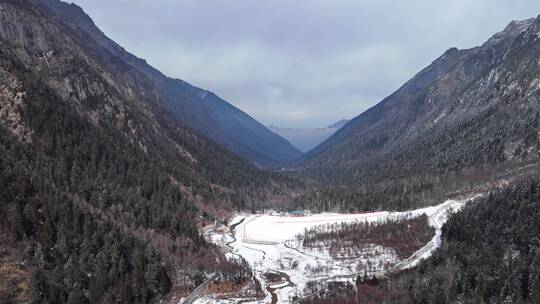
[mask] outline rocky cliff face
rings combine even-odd
[[[361,172],[366,177],[373,174],[372,169],[389,173],[406,170],[414,171],[449,170],[510,161],[521,162],[538,158],[540,146],[539,123],[540,97],[540,51],[540,18],[510,23],[505,30],[495,35],[481,46],[466,50],[450,49],[393,94],[357,117],[324,143],[306,156],[305,165],[308,171],[326,168],[338,168],[347,172]]]
[[[116,59],[125,63],[134,71],[126,71],[124,76],[133,77],[130,73],[136,72],[144,76],[144,82],[139,81],[132,83],[162,101],[175,115],[176,119],[240,156],[245,158],[260,166],[278,166],[296,159],[302,154],[286,140],[275,134],[246,114],[211,92],[192,86],[184,81],[167,77],[149,65],[143,60],[129,53],[113,41],[108,38],[97,28],[89,17],[76,4],[69,4],[56,0],[32,0],[36,5],[47,10],[61,20],[80,35],[89,37],[105,52]]]

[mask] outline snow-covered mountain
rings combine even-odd
[[[268,129],[286,139],[290,142],[297,148],[303,152],[307,152],[311,150],[317,146],[336,132],[350,120],[343,119],[335,123],[326,127],[313,129],[284,128],[272,125],[268,126]]]

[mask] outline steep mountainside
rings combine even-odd
[[[525,162],[538,162],[540,146],[540,18],[510,23],[505,30],[495,35],[480,47],[464,50],[450,49],[409,81],[396,92],[354,119],[324,143],[306,155],[302,173],[340,183],[357,185],[375,184],[384,181],[386,190],[404,193],[419,190],[432,189],[450,173],[463,174],[499,165],[519,164]]]
[[[183,294],[205,279],[205,273],[211,271],[227,280],[231,278],[239,284],[246,277],[242,270],[226,261],[219,251],[205,243],[198,233],[197,223],[220,216],[220,210],[254,207],[263,202],[274,200],[299,185],[292,180],[260,170],[193,131],[181,121],[156,80],[108,49],[91,35],[47,10],[26,0],[0,0],[0,241],[2,245],[0,260],[2,270],[25,266],[18,273],[31,273],[29,289],[22,285],[21,295],[9,295],[15,299],[25,298],[31,303],[137,303],[156,302],[171,290]],[[5,256],[8,245],[15,252]]]
[[[336,132],[348,122],[348,120],[343,119],[327,127],[314,129],[302,129],[286,128],[282,128],[275,126],[267,126],[270,130],[286,139],[290,142],[301,151],[306,152],[310,151],[329,137]]]
[[[152,94],[159,99],[174,113],[176,118],[195,130],[237,154],[260,166],[277,166],[295,160],[301,156],[301,152],[284,139],[272,132],[245,113],[236,108],[213,93],[193,86],[181,80],[168,78],[141,59],[129,53],[102,33],[80,7],[57,0],[31,0],[43,8],[47,8],[53,14],[65,21],[67,25],[85,37],[91,38],[94,42],[102,48],[101,52],[107,52],[118,60],[127,64],[134,71],[126,71],[124,76],[131,78],[144,76],[146,85],[152,86]],[[140,76],[135,75],[135,70]]]

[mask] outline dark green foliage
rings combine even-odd
[[[25,251],[28,260],[35,268],[29,280],[30,289],[29,302],[34,303],[49,302],[82,303],[111,302],[120,301],[126,303],[145,303],[158,296],[166,293],[170,287],[170,281],[157,254],[145,243],[121,231],[111,223],[95,219],[96,215],[84,210],[64,193],[49,184],[48,180],[36,174],[40,171],[29,172],[27,166],[31,159],[24,156],[26,151],[18,145],[10,145],[5,133],[1,130],[0,149],[3,157],[0,161],[0,210],[2,230],[10,232],[13,238],[26,241],[28,245]],[[58,183],[67,181],[57,179]]]
[[[44,299],[44,287],[43,289],[44,281],[42,275],[41,270],[35,269],[37,270],[32,271],[30,275],[29,282],[29,289],[30,289],[28,301],[29,304],[37,304],[41,303]]]
[[[453,303],[460,301],[475,303],[538,303],[538,278],[540,274],[538,263],[540,256],[540,180],[529,180],[509,189],[493,193],[487,197],[466,207],[463,211],[451,217],[443,229],[444,245],[439,255],[421,267],[396,279],[405,283],[411,291],[411,296],[418,303],[433,303],[433,298],[445,299],[442,303]],[[421,280],[413,280],[420,275],[424,278]]]
[[[492,193],[488,196],[471,203],[458,213],[452,216],[443,228],[443,247],[432,257],[413,269],[390,275],[375,284],[366,278],[358,277],[356,290],[351,289],[338,295],[317,300],[305,300],[304,303],[420,303],[424,304],[441,303],[516,303],[533,304],[540,303],[539,279],[540,275],[540,179],[530,179],[510,188]]]
[[[209,201],[219,201],[223,207],[233,208],[232,202],[242,202],[250,199],[235,192],[216,194],[210,185],[214,183],[233,188],[246,188],[257,187],[265,182],[256,178],[258,170],[247,166],[246,175],[232,173],[236,159],[230,162],[213,160],[214,148],[194,147],[201,165],[202,175],[170,151],[160,149],[159,141],[149,146],[155,153],[149,153],[111,124],[96,126],[80,116],[74,108],[37,80],[37,76],[4,62],[11,69],[19,75],[29,92],[26,105],[19,112],[27,127],[33,131],[31,144],[24,144],[4,128],[0,126],[0,230],[9,234],[14,240],[28,243],[27,250],[28,259],[37,270],[31,279],[30,301],[34,303],[92,303],[101,302],[146,303],[158,299],[169,291],[171,283],[170,274],[162,264],[162,259],[147,242],[153,239],[142,240],[137,233],[151,229],[183,244],[174,254],[177,259],[192,252],[204,251],[206,246],[196,227],[197,213],[192,196],[197,195]],[[180,185],[186,186],[191,193],[181,192]],[[0,58],[9,58],[0,48]],[[211,174],[215,170],[222,170],[220,174]],[[248,180],[250,170],[254,175]],[[194,262],[192,267],[200,267]]]

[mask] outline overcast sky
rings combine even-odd
[[[449,47],[468,48],[481,44],[496,32],[501,30],[512,20],[534,17],[540,14],[540,0],[454,0],[450,1],[430,0],[148,0],[75,0],[107,35],[136,55],[143,58],[169,76],[182,79],[192,84],[212,91],[265,124],[272,124],[284,127],[321,127],[341,119],[354,117],[392,93],[417,72],[438,57]]]

